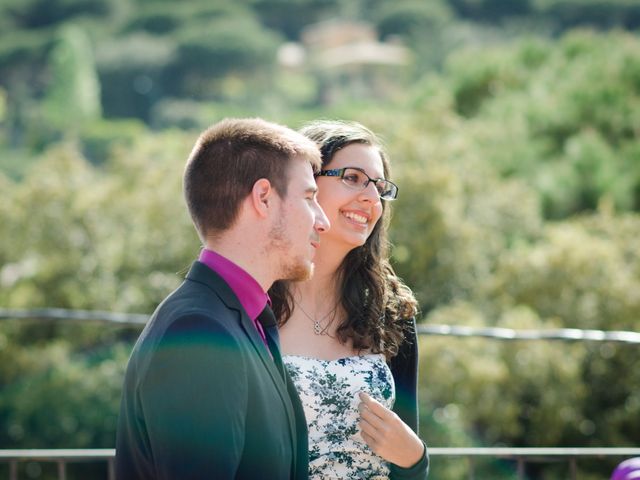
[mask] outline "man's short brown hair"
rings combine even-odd
[[[200,237],[204,240],[208,234],[217,234],[232,226],[238,214],[241,202],[249,195],[256,181],[262,178],[268,179],[280,197],[285,198],[287,191],[289,166],[294,156],[310,161],[314,172],[321,167],[320,154],[315,144],[304,136],[286,127],[257,118],[249,119],[226,119],[210,127],[201,134],[187,162],[183,183],[185,197],[188,209]]]

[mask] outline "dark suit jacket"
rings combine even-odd
[[[188,480],[195,479],[308,479],[307,431],[303,410],[288,373],[283,379],[254,325],[230,287],[215,273],[202,263],[195,262],[182,285],[160,305],[144,329],[133,350],[126,372],[116,442],[116,476],[119,480],[160,479]]]

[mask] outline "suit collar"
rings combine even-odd
[[[240,301],[231,288],[220,275],[204,264],[198,261],[194,261],[185,279],[203,284],[212,290],[223,302],[228,308],[236,310],[240,312],[244,312]]]
[[[204,248],[201,252],[198,260],[207,266],[219,275],[229,286],[238,298],[243,307],[253,321],[263,310],[268,300],[268,296],[258,282],[251,274],[235,263],[222,255],[210,249]]]

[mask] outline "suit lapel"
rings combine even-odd
[[[241,310],[241,324],[252,344],[254,349],[260,358],[273,381],[287,412],[288,422],[291,435],[294,458],[296,458],[296,439],[295,416],[287,388],[284,371],[280,372],[270,355],[252,320],[248,316],[244,310]],[[279,349],[276,349],[275,354],[280,355]],[[270,335],[266,331],[265,335]],[[282,364],[281,358],[279,363]]]
[[[240,316],[240,323],[251,343],[253,348],[263,364],[274,384],[281,398],[286,411],[292,444],[294,467],[297,460],[296,421],[291,398],[287,390],[286,373],[278,370],[253,322],[249,317],[231,288],[219,275],[201,262],[196,261],[192,265],[186,277],[189,280],[204,284],[214,292],[225,304],[229,308],[237,311]],[[269,336],[270,340],[275,343],[275,339],[269,331],[264,333]],[[276,354],[280,356],[279,349],[276,344]],[[282,361],[280,357],[280,365]]]

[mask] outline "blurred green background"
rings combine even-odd
[[[52,307],[148,313],[174,288],[200,248],[181,197],[181,170],[199,131],[226,116],[259,116],[295,127],[319,117],[360,120],[383,137],[393,162],[393,177],[401,188],[392,223],[393,261],[421,302],[421,322],[476,326],[638,330],[640,307],[640,2],[631,0],[81,0],[0,0],[0,308]],[[421,337],[421,435],[431,446],[618,447],[640,445],[640,376],[638,346],[612,343],[506,342],[483,339]],[[84,323],[5,320],[0,322],[0,448],[113,448],[123,369],[139,329]],[[439,459],[433,463],[431,479],[465,479],[466,461]],[[478,479],[516,479],[514,465],[493,460],[478,465]],[[580,461],[579,479],[607,479],[616,460]],[[527,479],[568,479],[567,464],[531,464]],[[25,478],[49,478],[48,466],[23,467]],[[95,478],[95,466],[68,477]]]

